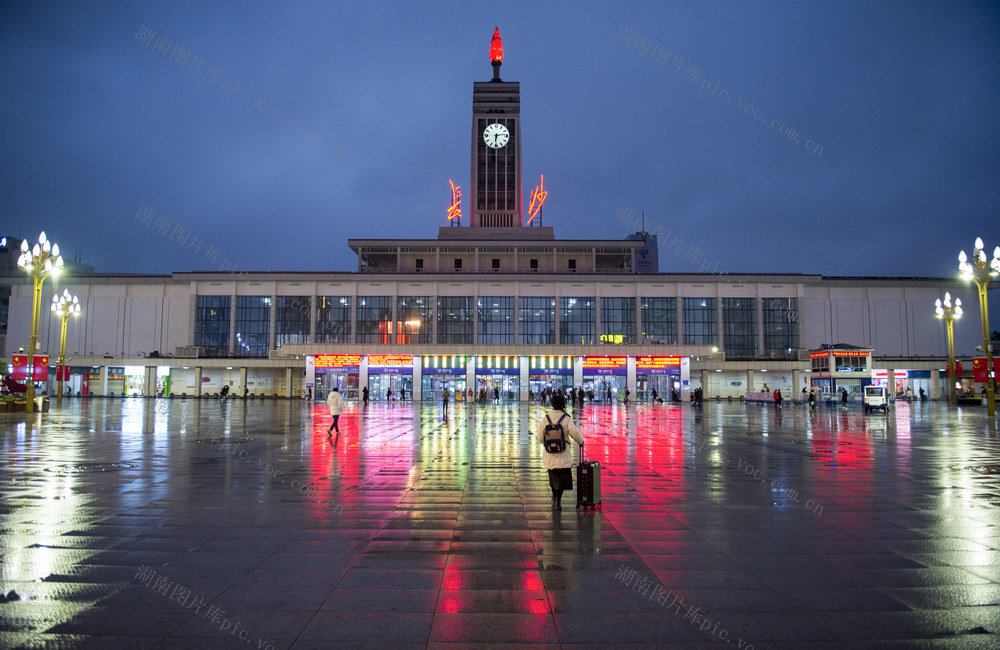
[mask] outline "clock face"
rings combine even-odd
[[[483,138],[487,146],[498,149],[504,147],[509,140],[509,131],[504,125],[497,123],[488,124],[483,133]]]

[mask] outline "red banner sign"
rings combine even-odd
[[[12,355],[13,367],[11,377],[16,381],[25,381],[27,377],[28,355]],[[33,359],[34,365],[33,374],[33,381],[46,381],[48,378],[48,363],[49,357],[46,355],[35,355]]]
[[[984,383],[988,381],[987,362],[986,357],[978,357],[973,359],[973,378],[975,382],[982,382]],[[1000,358],[994,358],[994,378],[1000,375]]]

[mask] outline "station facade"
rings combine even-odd
[[[947,292],[975,305],[973,290],[954,279],[831,277],[797,274],[660,273],[656,261],[656,235],[641,231],[619,240],[559,240],[543,222],[544,182],[531,191],[527,212],[524,207],[520,84],[501,80],[502,45],[495,33],[490,56],[494,79],[473,85],[471,157],[466,226],[463,222],[460,188],[454,185],[446,225],[434,239],[365,239],[346,242],[358,257],[356,272],[178,273],[167,275],[74,274],[45,283],[38,354],[47,354],[53,391],[61,325],[46,308],[53,292],[68,290],[79,297],[84,313],[68,325],[69,391],[81,395],[206,395],[229,385],[232,394],[322,398],[335,386],[351,401],[368,388],[370,399],[439,400],[444,387],[464,398],[484,392],[497,400],[527,400],[547,389],[584,388],[598,400],[620,400],[626,388],[639,400],[685,398],[699,386],[707,399],[757,395],[775,389],[797,396],[803,388],[834,391],[833,383],[813,378],[809,352],[837,342],[870,349],[868,372],[923,380],[931,397],[944,394],[945,326],[934,317],[934,301]],[[28,345],[32,304],[31,280],[14,274],[0,279],[11,295],[3,354],[9,358]],[[979,331],[971,320],[955,326],[956,351],[972,353]]]

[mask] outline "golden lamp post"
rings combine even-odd
[[[945,321],[947,329],[947,336],[949,363],[947,373],[949,385],[950,399],[952,406],[957,406],[956,395],[956,378],[954,377],[955,369],[954,344],[953,333],[953,321],[961,318],[963,312],[960,298],[956,298],[954,305],[952,305],[950,293],[946,292],[944,301],[937,299],[935,303],[936,309],[936,317]]]
[[[81,309],[78,297],[70,294],[65,288],[62,295],[53,296],[51,311],[61,318],[61,327],[59,357],[57,369],[57,403],[61,404],[63,396],[63,377],[67,374],[64,369],[65,361],[65,348],[68,319],[72,316],[79,316]]]
[[[26,413],[32,412],[34,404],[34,356],[37,344],[42,284],[49,275],[58,275],[63,268],[63,261],[57,244],[53,244],[47,240],[44,231],[39,236],[37,243],[29,249],[27,241],[23,240],[21,246],[21,253],[18,259],[17,266],[32,277],[34,285],[30,338],[30,344],[28,354],[28,375],[26,398]]]
[[[963,279],[975,281],[979,291],[979,300],[984,340],[984,345],[983,349],[986,357],[987,380],[986,385],[988,414],[992,422],[995,414],[994,378],[988,319],[987,289],[991,280],[1000,274],[1000,245],[994,249],[992,261],[987,259],[982,239],[977,237],[975,241],[975,249],[970,263],[964,250],[959,253],[959,269]]]

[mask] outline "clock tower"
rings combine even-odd
[[[522,178],[519,82],[503,82],[500,77],[503,52],[498,27],[494,33],[490,50],[490,59],[493,69],[492,81],[474,83],[473,100],[471,167],[470,226],[492,228],[523,227],[522,210]]]

